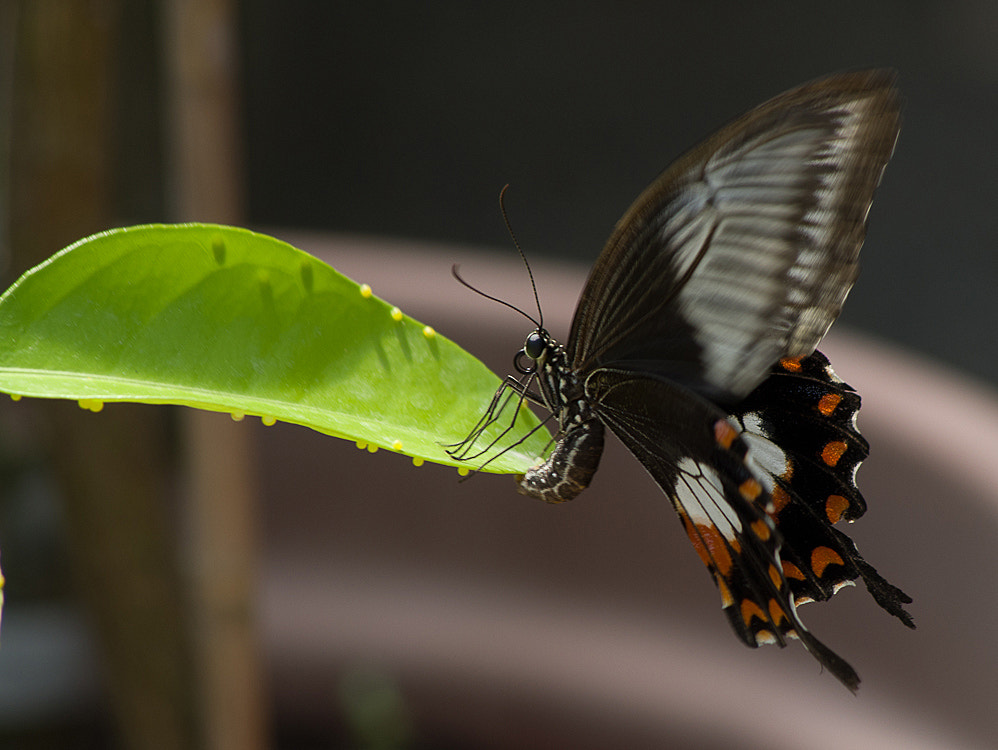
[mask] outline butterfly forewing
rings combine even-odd
[[[893,149],[899,126],[899,105],[891,73],[875,71],[831,77],[782,95],[730,124],[663,172],[624,215],[593,268],[579,302],[567,346],[574,367],[583,373],[604,365],[644,369],[669,378],[715,400],[734,401],[750,392],[766,375],[776,358],[809,355],[834,319],[857,275],[857,259],[874,190]]]

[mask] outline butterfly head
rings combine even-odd
[[[546,330],[538,327],[527,336],[523,347],[514,359],[514,365],[517,371],[523,374],[533,374],[543,367],[548,358],[550,351],[557,346]]]

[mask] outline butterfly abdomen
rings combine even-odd
[[[520,493],[552,503],[560,503],[573,499],[587,487],[598,467],[604,444],[604,427],[597,417],[578,413],[569,415],[563,434],[548,459],[532,468],[518,480]]]

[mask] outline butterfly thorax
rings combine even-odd
[[[522,353],[535,362],[535,374],[542,397],[546,405],[559,419],[559,432],[555,447],[547,459],[531,468],[519,480],[519,492],[554,504],[571,500],[586,488],[598,467],[604,443],[604,427],[586,398],[584,386],[578,374],[571,369],[565,349],[540,329],[529,336]]]

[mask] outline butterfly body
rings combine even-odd
[[[553,340],[539,321],[514,362],[523,379],[508,378],[480,423],[452,455],[469,457],[468,449],[503,409],[506,390],[547,407],[558,421],[557,441],[548,457],[519,478],[520,492],[554,503],[572,499],[588,485],[599,464],[606,427],[622,441],[670,499],[692,543],[719,588],[724,609],[739,637],[751,647],[796,638],[850,690],[859,686],[856,671],[808,632],[795,610],[799,603],[825,599],[860,577],[880,605],[913,628],[903,604],[911,599],[878,575],[834,523],[862,516],[866,505],[855,484],[855,470],[869,449],[854,423],[860,397],[836,376],[816,347],[837,315],[856,277],[869,207],[899,131],[899,103],[890,71],[863,71],[828,77],[783,94],[726,126],[670,166],[642,193],[620,221],[589,274],[564,347]]]
[[[539,329],[532,333],[524,349],[540,341],[543,348],[535,359],[541,396],[547,408],[557,415],[562,435],[547,460],[532,468],[518,480],[520,493],[552,503],[559,503],[573,499],[588,486],[599,464],[604,444],[604,427],[593,407],[592,400],[579,376],[568,367],[565,349],[549,337],[546,331]]]

